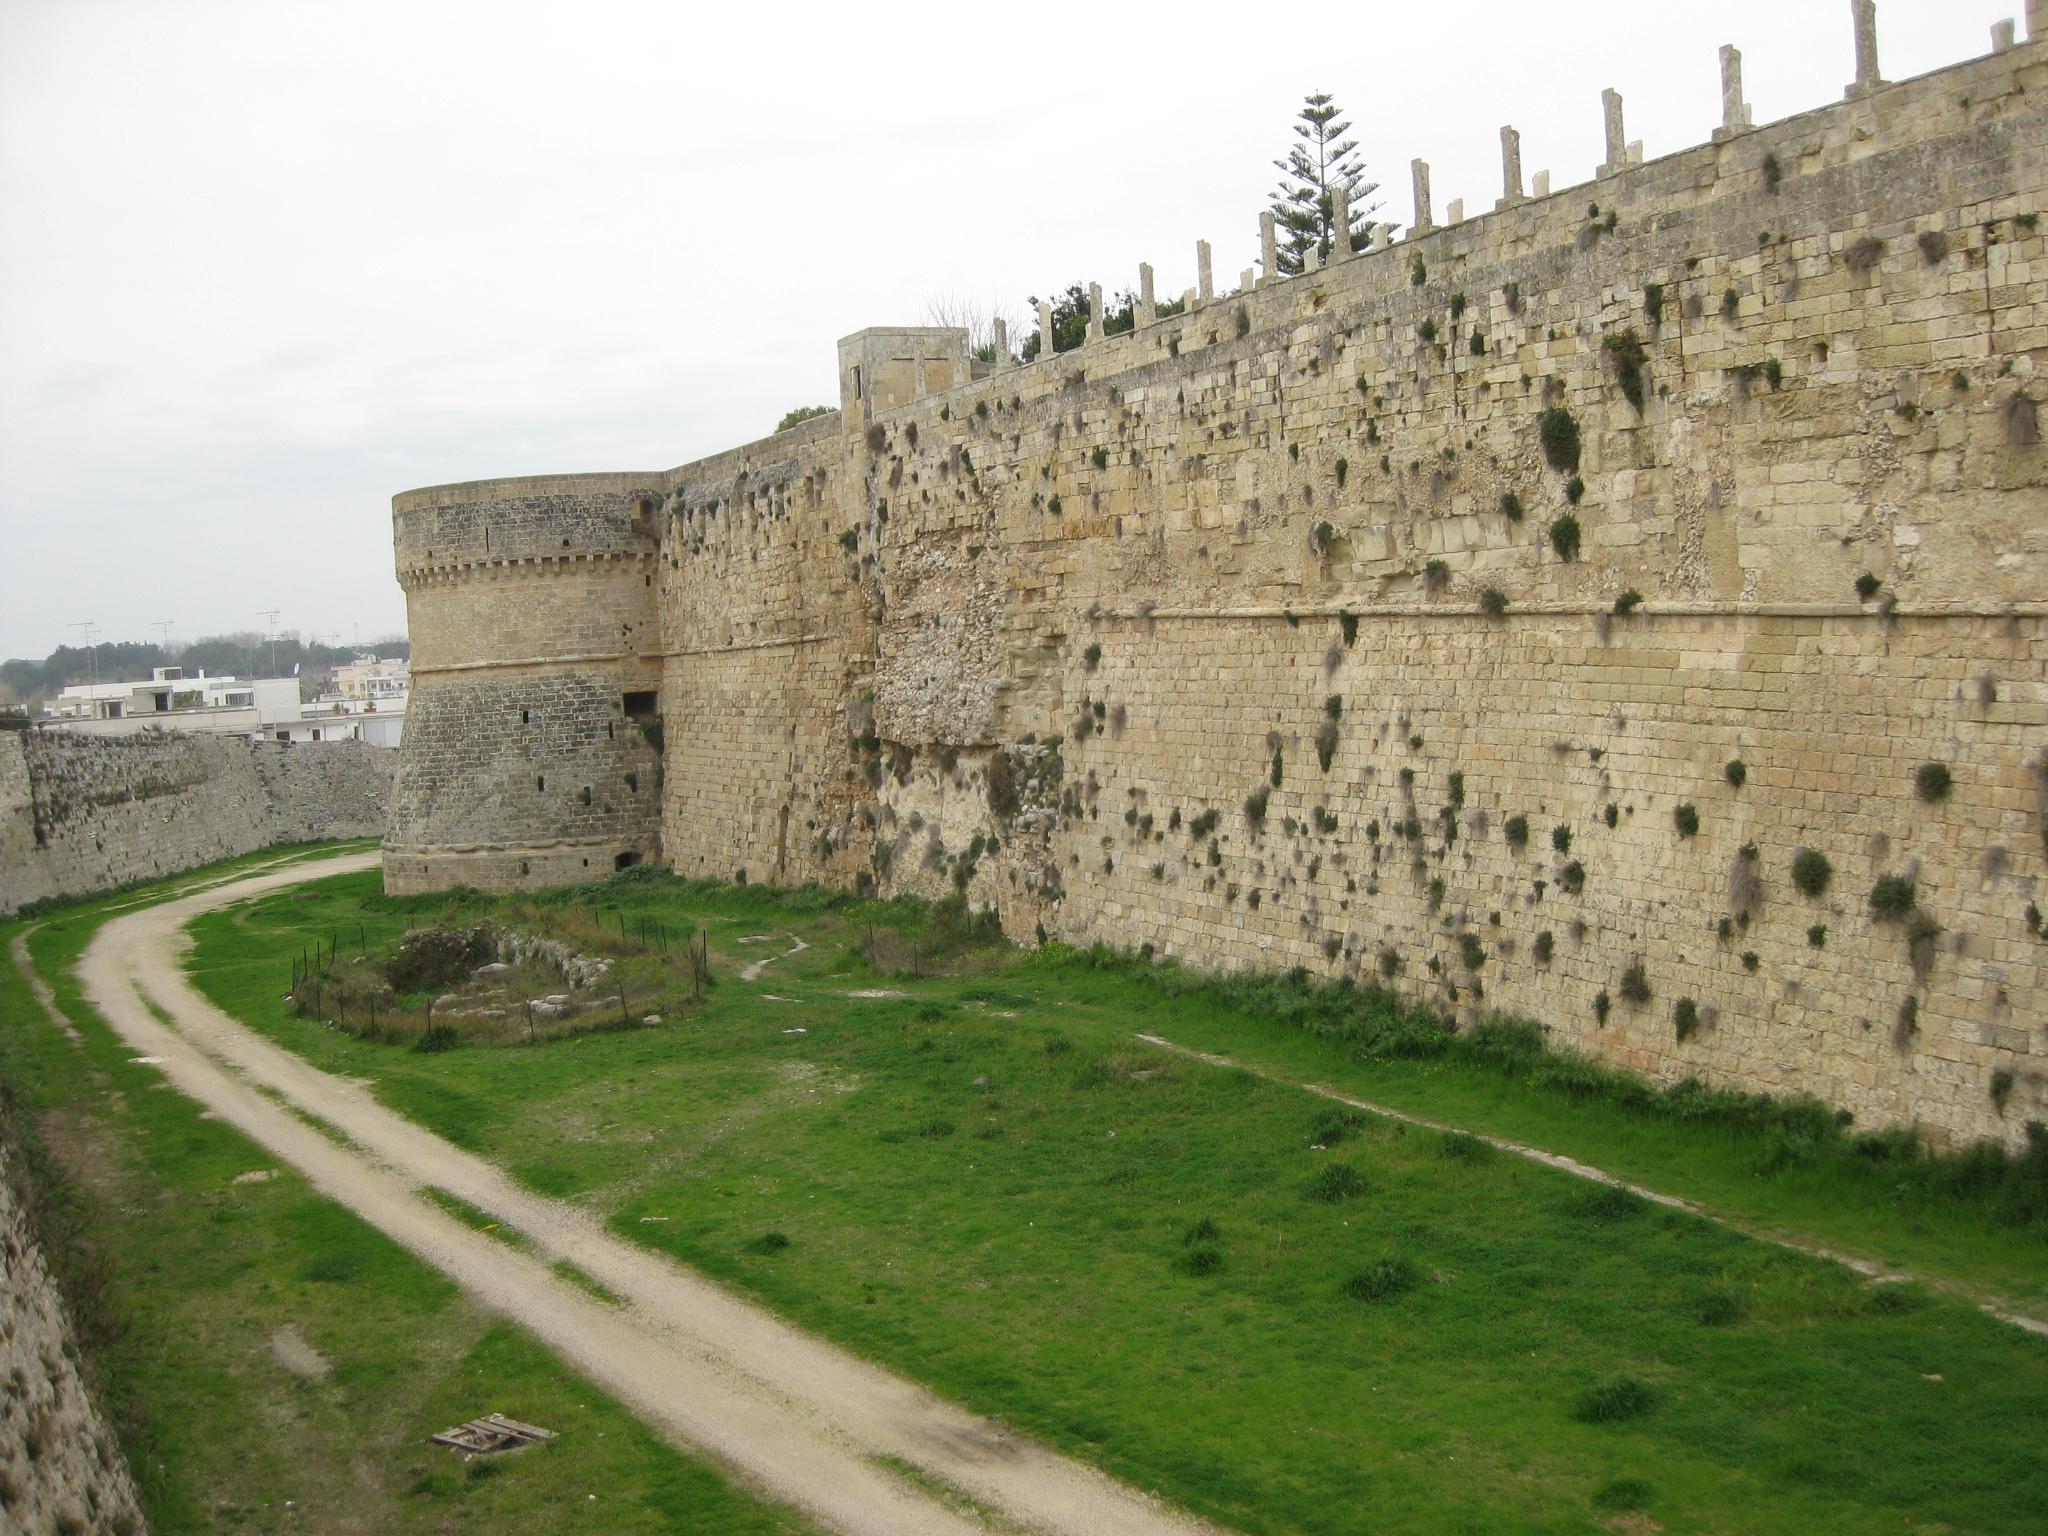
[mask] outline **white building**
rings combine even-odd
[[[149,680],[72,685],[50,700],[44,727],[104,735],[130,734],[148,730],[172,730],[258,735],[298,721],[300,713],[299,687],[296,678],[242,679],[231,676],[208,677],[203,671],[188,676],[182,666],[155,667]]]
[[[409,661],[366,655],[332,669],[330,690],[304,708],[301,720],[289,731],[274,731],[276,739],[298,741],[357,739],[395,748],[400,740],[409,693]]]
[[[364,654],[352,662],[334,667],[331,674],[331,692],[346,702],[369,702],[383,707],[395,701],[401,705],[409,691],[409,661],[402,658],[386,659]]]

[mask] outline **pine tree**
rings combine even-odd
[[[1351,228],[1342,234],[1356,249],[1364,215],[1378,208],[1366,202],[1379,184],[1366,181],[1355,141],[1343,139],[1351,124],[1337,120],[1341,112],[1327,93],[1309,95],[1292,128],[1300,140],[1276,165],[1284,174],[1275,191],[1272,210],[1280,227],[1279,271],[1291,275],[1303,272],[1308,251],[1313,247],[1322,261],[1327,263],[1339,234],[1334,227],[1332,189],[1341,185],[1348,192]]]

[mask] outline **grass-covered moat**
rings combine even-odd
[[[1453,1137],[1341,1111],[1297,1088],[1171,1055],[1134,1039],[1139,1030],[1483,1131],[1518,1137],[1732,1213],[2035,1305],[2048,1295],[2048,1155],[1928,1160],[1900,1136],[1861,1137],[1825,1112],[1687,1089],[1660,1093],[1540,1048],[1530,1028],[1506,1024],[1457,1040],[1385,998],[1280,979],[1213,982],[1117,956],[1014,952],[943,908],[697,885],[637,870],[604,886],[527,898],[383,898],[375,874],[331,880],[201,919],[191,966],[202,988],[239,1017],[539,1189],[598,1210],[623,1234],[715,1274],[853,1348],[1246,1532],[1587,1531],[1639,1512],[1672,1531],[2032,1531],[2048,1503],[2048,1343],[1921,1287],[1871,1286],[1847,1271]],[[406,947],[460,953],[423,973],[400,962],[403,934],[425,928],[456,937]]]
[[[785,1536],[813,1527],[731,1488],[718,1473],[674,1451],[530,1336],[468,1302],[451,1283],[177,1092],[122,1044],[81,997],[71,968],[101,922],[138,902],[287,856],[273,850],[162,883],[0,925],[0,1130],[35,1187],[40,1227],[89,1371],[137,1476],[151,1530],[161,1536],[227,1532],[490,1533],[519,1530]],[[554,1445],[470,1466],[426,1436],[494,1409],[559,1431]],[[25,931],[32,961],[80,1038],[69,1040],[46,1016],[8,953]]]

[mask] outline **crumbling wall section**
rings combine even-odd
[[[281,842],[380,835],[384,829],[396,752],[360,742],[285,744],[192,734],[151,733],[104,738],[47,731],[0,734],[0,914],[38,900],[83,895],[181,871]]]

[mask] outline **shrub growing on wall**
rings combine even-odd
[[[1832,874],[1831,864],[1823,854],[1809,847],[1802,847],[1794,855],[1791,870],[1791,877],[1795,888],[1808,897],[1819,897],[1827,890]]]
[[[1549,529],[1549,536],[1552,546],[1561,559],[1569,563],[1575,560],[1580,549],[1581,528],[1576,516],[1566,514],[1554,520]]]
[[[1552,468],[1562,473],[1575,473],[1581,465],[1581,441],[1579,427],[1569,411],[1562,407],[1545,408],[1539,419],[1539,433],[1546,460]]]

